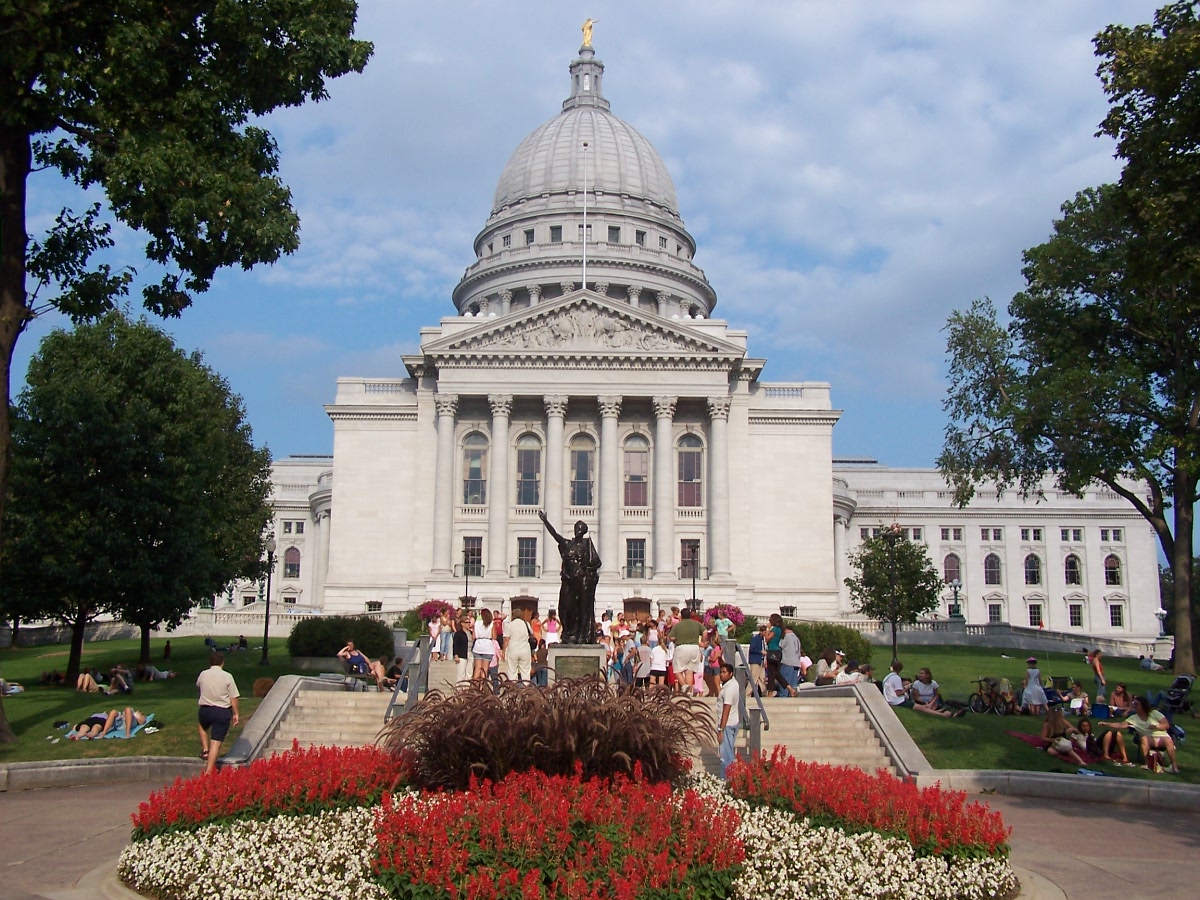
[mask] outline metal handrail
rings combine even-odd
[[[403,715],[414,707],[422,691],[427,683],[430,658],[430,635],[424,634],[415,643],[401,648],[400,656],[403,660],[401,664],[405,672],[405,676],[397,680],[384,717],[385,724],[393,718],[395,708],[398,703],[402,686],[407,679],[408,687],[407,694],[399,714]]]
[[[748,661],[742,651],[740,643],[735,640],[733,643],[738,666],[745,670],[748,683],[751,689],[751,695],[757,703],[756,707],[747,709],[745,691],[739,691],[739,716],[741,721],[746,723],[749,732],[748,749],[752,756],[756,757],[762,751],[761,732],[770,728],[769,718],[762,702],[762,695],[751,674]]]

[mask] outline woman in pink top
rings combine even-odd
[[[546,619],[542,624],[545,641],[549,645],[561,642],[560,631],[560,623],[556,614],[556,610],[551,609]]]

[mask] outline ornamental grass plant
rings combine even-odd
[[[480,684],[465,685],[448,694],[432,691],[411,711],[388,725],[379,739],[382,747],[406,757],[411,787],[436,790],[464,790],[473,779],[499,781],[514,772],[537,770],[549,775],[609,778],[620,774],[632,775],[637,768],[646,782],[669,781],[689,770],[691,748],[713,740],[714,726],[707,704],[696,698],[676,696],[667,687],[646,689],[614,688],[598,678],[562,679],[546,689],[504,679],[496,689]]]

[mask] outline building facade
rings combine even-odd
[[[1148,527],[1121,501],[1093,491],[1084,502],[1058,497],[1040,507],[982,496],[964,510],[953,510],[938,473],[833,461],[831,433],[839,417],[826,382],[774,383],[761,379],[766,362],[751,355],[746,333],[715,317],[716,293],[693,259],[697,246],[684,225],[669,172],[650,142],[612,113],[602,90],[604,65],[586,45],[569,67],[568,94],[561,111],[520,143],[500,175],[489,216],[474,242],[474,259],[452,294],[454,313],[421,332],[419,352],[397,360],[396,378],[339,378],[335,401],[325,408],[334,424],[333,458],[290,458],[275,464],[278,568],[272,598],[300,611],[400,613],[430,599],[474,598],[495,608],[518,596],[537,596],[546,610],[557,602],[559,556],[537,513],[565,534],[585,521],[603,560],[596,609],[617,608],[630,597],[678,607],[695,595],[706,605],[728,601],[761,616],[790,606],[806,619],[849,616],[847,556],[867,532],[896,520],[929,547],[940,568],[956,563],[962,609],[969,620],[1041,621],[1048,627],[1157,635],[1157,565]]]

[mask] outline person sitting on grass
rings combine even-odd
[[[1174,741],[1169,732],[1170,725],[1165,715],[1152,707],[1146,697],[1136,697],[1134,701],[1134,710],[1130,716],[1120,721],[1109,720],[1099,723],[1110,730],[1103,741],[1104,757],[1108,757],[1110,744],[1115,741],[1120,752],[1121,764],[1128,766],[1122,730],[1132,730],[1147,763],[1142,768],[1150,769],[1149,754],[1151,750],[1165,751],[1171,764],[1169,771],[1173,774],[1179,774]]]
[[[942,717],[960,717],[966,714],[966,709],[955,710],[946,706],[945,701],[941,698],[938,683],[933,680],[930,668],[920,668],[916,682],[911,685],[911,695],[913,702],[913,710]]]
[[[77,678],[76,687],[77,692],[95,693],[103,691],[97,679],[94,670],[88,670],[80,673]]]
[[[1085,761],[1080,757],[1073,741],[1074,736],[1080,734],[1079,730],[1068,722],[1060,709],[1054,708],[1047,713],[1041,732],[1042,738],[1050,742],[1045,751],[1053,757],[1067,761],[1079,766],[1085,765]]]
[[[1109,705],[1114,717],[1125,717],[1133,708],[1133,697],[1128,691],[1126,686],[1123,682],[1119,682],[1113,688],[1109,697]]]
[[[903,663],[897,659],[893,659],[891,666],[891,672],[883,679],[882,690],[885,700],[893,707],[901,706],[911,708],[913,707],[913,701],[910,695],[912,682],[901,677],[900,673],[903,669]]]
[[[1088,695],[1083,690],[1082,683],[1078,680],[1073,680],[1071,686],[1071,690],[1065,699],[1072,713],[1079,716],[1086,716],[1090,715],[1091,708]]]
[[[147,716],[140,711],[126,707],[123,712],[114,709],[106,713],[102,712],[94,713],[81,722],[67,734],[69,740],[97,739],[105,737],[116,727],[124,726],[126,739],[130,736],[132,726],[145,724]]]

